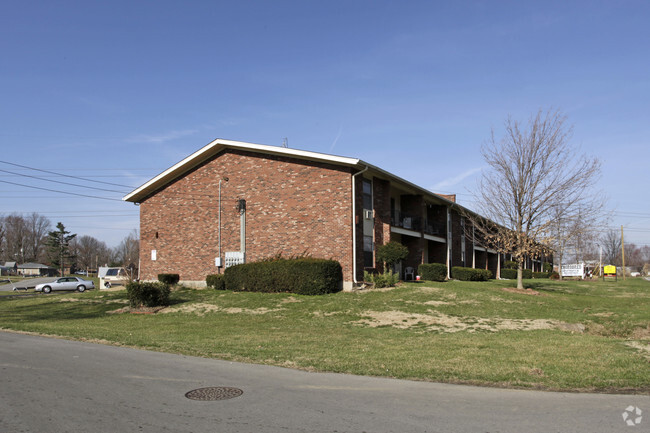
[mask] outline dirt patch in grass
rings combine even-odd
[[[650,326],[649,324],[646,328],[636,327],[632,333],[632,338],[639,340],[650,340]]]
[[[226,308],[221,311],[230,314],[239,314],[243,313],[246,314],[259,315],[282,310],[281,308],[275,309],[271,309],[263,307],[254,309],[234,308]]]
[[[110,300],[108,301],[104,299],[96,299],[74,298],[59,298],[58,301],[61,302],[76,302],[86,304],[100,304],[111,303],[124,304],[128,304],[129,302],[128,300],[120,299]]]
[[[650,344],[643,343],[638,341],[629,341],[624,344],[634,349],[638,350],[641,354],[643,356],[649,361],[650,361]]]
[[[472,305],[476,305],[480,304],[480,302],[475,300],[466,300],[455,302],[443,301],[435,300],[431,300],[422,303],[414,301],[405,301],[410,304],[426,305],[433,306],[450,305],[455,304]]]
[[[502,290],[507,292],[521,294],[537,296],[547,296],[544,294],[542,294],[537,291],[534,290],[529,288],[525,289],[511,288],[502,288]]]
[[[219,312],[223,312],[229,314],[266,314],[270,312],[282,310],[280,309],[272,309],[261,307],[256,309],[234,308],[236,307],[226,308],[222,308],[218,305],[205,303],[190,303],[175,307],[169,307],[160,311],[161,314],[178,312],[195,314],[201,316],[203,316],[208,313]]]
[[[206,303],[190,303],[175,307],[150,307],[152,308],[143,307],[136,309],[130,307],[126,307],[106,312],[109,314],[134,313],[155,313],[164,314],[181,312],[179,313],[194,314],[200,316],[204,316],[209,313],[223,312],[229,314],[251,314],[255,315],[262,314],[266,314],[270,312],[279,311],[283,309],[271,309],[263,307],[255,309],[233,308],[222,308],[218,305]]]
[[[127,306],[122,308],[114,310],[108,311],[105,313],[110,314],[121,314],[125,313],[140,314],[154,314],[160,311],[165,308],[161,306],[157,307],[144,307],[134,308]]]
[[[281,303],[285,304],[286,303],[299,303],[303,301],[299,299],[294,297],[289,297],[287,298],[282,299]]]
[[[499,318],[487,319],[483,318],[450,316],[440,312],[432,311],[428,314],[409,313],[401,311],[367,311],[361,314],[366,317],[352,323],[360,325],[373,327],[388,326],[404,329],[412,328],[425,331],[435,331],[447,333],[452,333],[464,331],[470,332],[483,331],[496,332],[506,330],[519,330],[524,331],[548,329],[561,329],[574,332],[573,326],[580,326],[552,320],[540,319],[507,319]]]
[[[333,316],[341,314],[345,314],[346,313],[342,311],[340,312],[329,312],[315,311],[311,314],[315,317],[326,317]]]
[[[442,288],[436,287],[419,287],[418,290],[422,292],[439,292],[443,290]]]
[[[424,302],[424,305],[438,306],[443,305],[449,305],[450,303],[451,302],[443,301],[439,301],[431,300],[433,301],[428,301]],[[415,301],[411,301],[410,303],[416,303]]]

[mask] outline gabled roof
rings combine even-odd
[[[46,265],[38,263],[26,263],[16,266],[21,269],[49,269],[50,267]]]
[[[270,155],[279,155],[316,162],[320,162],[349,167],[360,171],[367,168],[376,174],[387,179],[398,182],[420,193],[433,197],[447,203],[453,203],[449,198],[436,194],[377,167],[356,158],[351,158],[289,148],[221,139],[216,139],[155,177],[125,196],[121,200],[139,203],[168,184],[181,177],[194,168],[220,152],[227,149],[243,150]]]

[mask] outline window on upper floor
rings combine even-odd
[[[363,179],[362,182],[363,209],[368,210],[373,210],[372,201],[372,182],[367,179]]]

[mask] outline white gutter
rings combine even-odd
[[[356,235],[356,186],[355,177],[363,173],[369,169],[367,165],[366,168],[352,175],[352,230],[353,252],[353,283],[356,284],[358,283],[356,274],[357,270]]]

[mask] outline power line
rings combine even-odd
[[[94,180],[76,176],[62,174],[51,171],[40,169],[35,168],[18,164],[0,160],[0,163],[2,163],[27,169],[56,175],[61,176],[92,182],[128,188],[133,188],[130,186],[124,185]]]
[[[3,172],[23,177],[27,177],[35,179],[67,185],[102,191],[111,192],[117,192],[115,193],[125,194],[124,192],[116,190],[111,190],[103,188],[94,187],[67,182],[48,179],[42,177],[25,174],[21,174],[13,172],[6,170],[0,169],[0,172]]]
[[[17,183],[8,181],[0,180],[0,182],[14,185],[24,187],[52,192],[71,195],[99,199],[113,201],[123,201],[120,199],[110,198],[106,197],[102,197],[76,193],[69,192],[50,189],[46,188],[27,185]]]

